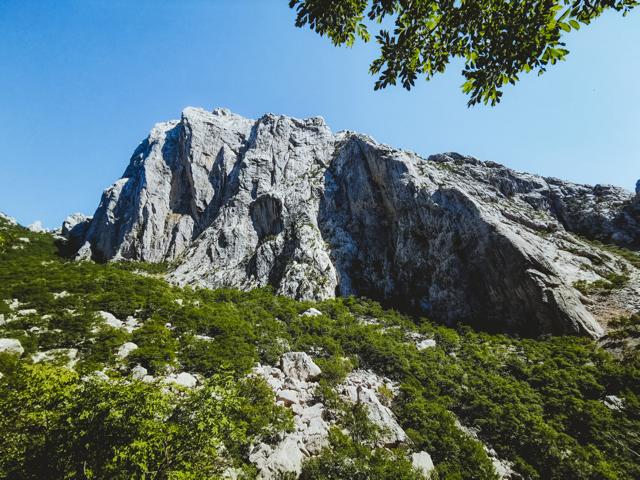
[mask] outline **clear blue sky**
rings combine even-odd
[[[40,218],[49,227],[57,226],[69,212],[94,213],[102,191],[122,174],[134,149],[156,122],[177,118],[184,106],[225,107],[254,119],[269,111],[300,117],[323,115],[334,131],[347,129],[365,132],[380,141],[426,155],[453,150],[523,170],[585,183],[612,183],[632,190],[640,171],[640,10],[625,18],[610,14],[569,37],[570,59],[539,78],[532,75],[507,91],[500,106],[467,108],[465,96],[460,92],[460,68],[454,68],[433,82],[420,82],[410,93],[398,88],[375,93],[366,69],[375,52],[373,45],[339,49],[309,31],[295,28],[287,0],[0,0],[0,209],[26,224]]]

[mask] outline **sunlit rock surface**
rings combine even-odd
[[[452,153],[427,158],[379,144],[368,136],[349,132],[333,133],[321,118],[301,120],[269,113],[255,122],[220,108],[212,112],[187,107],[180,120],[157,124],[136,150],[122,178],[106,190],[92,220],[78,217],[75,224],[83,236],[73,240],[81,248],[76,258],[100,260],[134,259],[153,262],[172,261],[169,279],[175,283],[214,287],[229,286],[247,289],[271,284],[278,293],[301,299],[323,299],[339,295],[363,295],[450,323],[467,322],[494,331],[517,331],[524,334],[559,333],[603,334],[598,319],[606,313],[591,307],[572,285],[579,280],[591,282],[621,271],[631,277],[623,301],[612,297],[613,307],[625,307],[638,290],[637,268],[581,239],[585,237],[635,248],[640,244],[640,198],[618,187],[579,185],[551,178],[516,172],[498,164]],[[629,311],[640,306],[630,303]]]

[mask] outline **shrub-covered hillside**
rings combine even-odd
[[[425,319],[409,318],[364,299],[344,298],[312,304],[275,296],[270,291],[200,290],[177,288],[163,281],[162,267],[133,263],[100,264],[63,260],[52,235],[27,231],[0,218],[0,338],[18,340],[24,352],[6,350],[0,357],[0,479],[195,479],[233,477],[254,478],[257,470],[247,459],[252,444],[271,441],[294,427],[290,409],[276,405],[273,392],[263,380],[249,374],[256,364],[275,365],[285,351],[308,352],[323,372],[315,396],[331,409],[334,423],[328,447],[304,463],[302,479],[420,479],[408,460],[410,452],[429,451],[435,466],[432,479],[498,479],[494,466],[497,457],[513,469],[512,478],[543,479],[637,479],[640,471],[640,357],[623,335],[638,331],[638,317],[613,323],[625,331],[614,335],[617,357],[588,339],[572,337],[521,339],[438,326]],[[336,398],[335,388],[352,369],[369,369],[398,383],[397,393],[381,391],[410,440],[393,448],[376,447],[376,430],[357,406]],[[179,372],[189,372],[201,386],[188,389],[166,381]],[[435,346],[419,349],[415,338],[435,339]],[[301,315],[313,306],[321,315]],[[126,343],[139,347],[123,354]]]

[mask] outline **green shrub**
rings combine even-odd
[[[354,368],[370,369],[399,383],[400,392],[389,404],[413,443],[408,448],[430,452],[440,478],[463,479],[494,478],[493,466],[480,440],[510,462],[525,479],[639,479],[640,423],[640,353],[637,315],[612,322],[603,344],[615,351],[617,358],[590,339],[567,337],[524,339],[481,333],[462,327],[455,330],[406,316],[365,299],[341,298],[313,304],[274,295],[270,288],[243,292],[231,289],[210,290],[172,287],[159,277],[162,269],[131,263],[102,264],[69,262],[58,255],[58,247],[50,236],[0,224],[0,315],[13,316],[6,301],[15,299],[38,312],[0,325],[0,336],[19,339],[26,351],[21,359],[0,354],[0,478],[140,478],[148,471],[164,472],[157,478],[206,478],[232,464],[255,476],[246,458],[248,442],[290,427],[290,418],[273,404],[273,395],[264,383],[244,383],[243,377],[257,361],[274,365],[284,351],[309,351],[323,370],[316,396],[337,413],[338,425],[349,433],[333,432],[329,448],[305,466],[305,478],[413,478],[404,451],[372,448],[375,430],[366,425],[366,418],[337,395],[334,388]],[[179,395],[163,392],[161,386],[121,379],[114,354],[125,341],[133,341],[140,347],[127,358],[128,367],[139,362],[159,377],[167,364],[210,378],[224,400],[221,404],[207,404],[208,399],[183,392]],[[78,374],[109,368],[110,383],[81,382],[75,372],[48,364],[30,365],[32,352],[70,347],[79,349]],[[131,314],[142,326],[131,334],[99,324],[94,312],[106,310],[123,320]],[[419,332],[435,339],[436,346],[419,352],[406,333]],[[607,394],[621,397],[624,408],[612,411],[602,403]],[[624,286],[624,277],[609,277],[602,290]],[[313,305],[323,313],[315,318],[299,315]],[[459,429],[456,420],[477,432],[478,441]],[[31,240],[18,250],[11,248],[21,236]],[[171,454],[173,467],[161,463],[162,452]],[[194,437],[193,445],[186,445],[187,432]],[[197,338],[199,334],[214,338],[210,341]],[[227,453],[221,456],[221,440]],[[52,295],[66,290],[67,296]]]

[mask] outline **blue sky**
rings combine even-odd
[[[569,59],[541,77],[531,75],[507,91],[500,106],[466,108],[466,98],[460,91],[460,68],[455,66],[431,83],[420,81],[411,93],[398,88],[374,93],[367,68],[375,53],[375,44],[339,49],[310,31],[295,28],[287,0],[0,0],[0,209],[26,224],[40,218],[47,227],[57,226],[69,212],[94,212],[102,191],[122,174],[134,149],[156,122],[177,118],[184,106],[198,106],[211,109],[221,105],[254,119],[269,111],[300,117],[322,115],[334,131],[346,129],[364,132],[383,142],[424,154],[455,151],[502,163],[513,168],[584,183],[610,183],[632,189],[640,173],[640,11],[636,11],[626,18],[610,14],[568,37]]]

